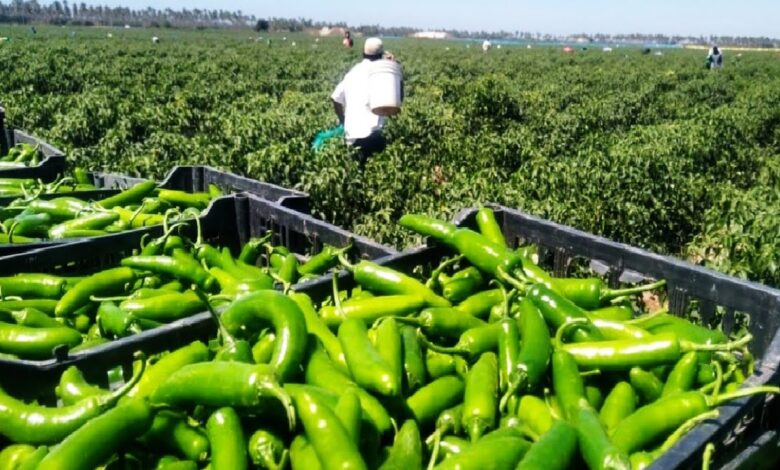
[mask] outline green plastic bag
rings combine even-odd
[[[322,131],[321,131],[316,135],[312,144],[312,150],[319,151],[325,144],[329,140],[333,138],[340,137],[344,136],[344,128],[342,124],[334,128]]]

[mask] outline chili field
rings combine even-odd
[[[158,177],[177,164],[206,164],[311,193],[315,215],[366,236],[401,247],[418,242],[394,224],[401,214],[415,212],[450,218],[461,209],[487,202],[499,203],[627,243],[686,258],[732,274],[780,286],[780,56],[772,52],[725,52],[725,69],[715,72],[705,71],[703,51],[664,49],[662,55],[642,54],[642,49],[618,47],[608,54],[595,47],[565,55],[560,48],[509,46],[483,53],[476,42],[386,39],[386,46],[404,66],[406,98],[402,112],[385,127],[390,146],[371,159],[362,173],[344,143],[332,140],[317,154],[310,149],[314,134],[337,124],[328,96],[342,75],[359,59],[361,39],[351,51],[342,47],[339,38],[316,38],[306,35],[260,35],[253,31],[196,31],[41,27],[35,36],[25,27],[1,27],[0,35],[10,39],[0,44],[0,98],[11,124],[36,134],[67,151],[76,166]]]

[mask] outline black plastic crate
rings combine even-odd
[[[780,437],[777,430],[768,430],[747,443],[743,450],[736,455],[727,463],[722,466],[722,470],[769,470],[778,468],[780,465]]]
[[[42,161],[38,165],[21,168],[12,168],[0,169],[0,178],[37,178],[47,182],[55,181],[64,171],[66,167],[66,160],[62,151],[43,141],[20,130],[5,127],[5,114],[4,109],[0,106],[0,155],[5,155],[11,147],[19,143],[27,143],[39,146],[39,151],[43,157]]]
[[[566,275],[573,268],[583,263],[606,277],[613,286],[620,280],[637,281],[645,278],[666,279],[669,296],[669,309],[672,314],[686,315],[693,307],[707,324],[716,319],[722,320],[723,332],[730,333],[737,325],[737,316],[746,314],[750,317],[749,328],[754,338],[749,347],[756,358],[755,374],[745,381],[746,386],[777,384],[780,380],[778,366],[780,359],[780,290],[730,276],[674,258],[657,254],[535,217],[506,207],[494,206],[497,221],[501,226],[508,243],[515,247],[529,242],[539,246],[541,259],[546,260],[556,277]],[[652,464],[653,469],[688,468],[700,466],[703,450],[708,442],[715,443],[714,469],[722,465],[749,440],[763,430],[777,426],[777,401],[773,395],[760,395],[737,400],[719,408],[719,418],[701,424],[685,435],[680,442]],[[463,211],[454,221],[461,226],[475,227],[476,209]]]
[[[324,244],[343,246],[352,241],[354,256],[369,259],[379,258],[396,253],[392,248],[386,247],[322,221],[254,195],[242,194],[236,196],[221,198],[214,202],[208,214],[202,218],[202,233],[205,240],[238,251],[252,236],[260,236],[271,230],[274,244],[283,244],[296,254],[318,252]],[[0,383],[12,393],[27,394],[50,389],[64,369],[71,365],[79,365],[89,377],[105,383],[105,371],[117,365],[130,366],[133,351],[142,350],[150,354],[184,345],[195,339],[208,337],[214,333],[215,327],[208,313],[202,313],[166,325],[73,354],[62,348],[55,351],[55,358],[42,361],[0,359]],[[0,276],[24,272],[48,272],[66,275],[77,274],[114,266],[140,244],[141,233],[127,232],[61,246],[58,246],[0,259]],[[196,234],[194,224],[190,223],[184,230],[187,235],[192,237]],[[154,227],[149,233],[156,235],[161,233],[161,227]],[[2,380],[13,376],[13,381]]]

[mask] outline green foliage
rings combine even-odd
[[[388,149],[372,158],[361,174],[348,146],[333,140],[318,154],[309,149],[315,134],[336,124],[328,94],[350,66],[359,60],[359,47],[349,50],[340,46],[340,38],[323,38],[317,43],[306,34],[268,35],[256,42],[249,31],[156,31],[163,41],[153,45],[147,30],[114,30],[112,40],[101,30],[77,29],[76,39],[66,35],[70,29],[44,28],[35,39],[17,37],[0,48],[0,77],[0,92],[12,123],[63,146],[80,166],[162,178],[176,164],[207,164],[311,193],[315,214],[357,232],[400,247],[420,242],[393,224],[402,213],[418,212],[450,218],[465,208],[484,202],[497,202],[628,243],[690,258],[732,273],[780,285],[778,163],[780,155],[780,61],[768,53],[728,54],[725,69],[713,73],[701,67],[703,51],[669,50],[661,57],[641,54],[639,49],[618,49],[610,55],[594,49],[564,55],[559,49],[506,47],[486,53],[461,41],[416,41],[387,38],[386,45],[403,64],[407,97],[401,114],[387,122]]]

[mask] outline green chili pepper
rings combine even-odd
[[[607,302],[613,299],[620,297],[637,294],[643,292],[656,289],[667,284],[664,280],[642,286],[620,289],[609,289],[607,285],[599,278],[578,279],[579,278],[553,278],[553,287],[557,292],[565,297],[578,306],[585,309],[596,309],[603,306]]]
[[[685,319],[670,314],[656,313],[633,319],[631,323],[654,334],[673,333],[682,340],[698,343],[706,344],[723,343],[729,340],[723,332],[715,329],[711,329],[696,325]]]
[[[585,397],[585,388],[576,363],[573,356],[563,350],[556,350],[552,355],[553,386],[565,418],[576,427],[581,454],[590,469],[602,469],[611,468],[630,469],[628,456],[623,454],[620,449],[611,443],[595,411]]]
[[[623,305],[615,305],[613,306],[605,307],[598,309],[588,311],[588,316],[595,321],[596,319],[607,320],[618,322],[630,321],[634,315],[633,310],[631,307]]]
[[[58,328],[64,326],[57,319],[53,318],[38,310],[31,308],[26,308],[21,310],[13,311],[8,315],[19,325],[29,327]]]
[[[212,196],[208,193],[203,192],[195,193],[189,193],[184,191],[167,189],[160,189],[158,192],[158,198],[161,200],[176,206],[187,207],[191,207],[200,209],[204,209],[208,206],[212,199]]]
[[[553,290],[542,284],[538,283],[533,285],[527,290],[526,295],[537,307],[548,324],[553,328],[559,328],[574,319],[580,319],[584,320],[574,332],[572,336],[575,341],[596,341],[602,339],[602,335],[594,325],[587,319],[587,315],[585,311],[570,301]]]
[[[376,398],[360,387],[348,376],[338,369],[322,349],[314,349],[309,356],[309,360],[305,369],[305,375],[306,383],[320,387],[335,393],[340,394],[349,389],[354,388],[360,399],[363,415],[369,419],[374,426],[380,433],[384,433],[392,429],[390,416],[382,405]]]
[[[150,406],[144,400],[131,400],[92,419],[69,435],[44,458],[39,465],[37,469],[81,469],[90,470],[105,462],[109,457],[125,444],[130,442],[148,430],[151,425],[154,414]],[[97,441],[101,445],[94,445]]]
[[[457,272],[443,284],[442,289],[443,296],[452,303],[457,303],[464,300],[479,290],[485,283],[483,276],[477,268],[473,267],[469,267]]]
[[[14,442],[33,444],[58,442],[114,406],[120,398],[126,394],[139,381],[143,369],[122,387],[111,394],[87,397],[73,405],[53,408],[29,404],[8,395],[0,387],[0,434],[4,435]],[[61,468],[73,468],[66,465]],[[57,447],[63,447],[64,443]]]
[[[30,327],[0,322],[0,352],[12,354],[25,358],[44,359],[52,357],[52,349],[58,345],[76,346],[82,342],[81,334],[76,330],[62,326],[54,327]]]
[[[268,242],[272,234],[269,234],[260,238],[252,238],[243,246],[237,260],[239,260],[250,265],[256,265],[258,257],[260,256],[263,245]]]
[[[412,295],[422,297],[428,306],[435,307],[450,307],[450,302],[434,293],[431,289],[418,280],[392,269],[370,261],[363,260],[356,264],[350,264],[341,255],[342,264],[352,272],[355,282],[363,287],[376,293],[388,295]]]
[[[449,375],[437,379],[420,388],[412,395],[406,399],[406,404],[412,415],[419,424],[424,427],[434,422],[443,411],[454,406],[462,401],[465,387],[463,381],[455,376]]]
[[[207,361],[209,352],[207,346],[198,340],[188,345],[175,350],[164,355],[155,363],[149,367],[147,372],[142,376],[137,385],[128,392],[127,396],[133,398],[145,398],[149,397],[154,393],[158,386],[164,382],[169,376],[183,367],[189,364]]]
[[[6,277],[0,277],[0,291],[3,296],[9,296],[27,298],[38,298],[57,299],[61,297],[65,289],[66,284],[64,278],[46,274],[31,273],[27,274],[18,274],[14,276]]]
[[[453,246],[451,240],[458,228],[456,225],[440,220],[423,215],[413,214],[405,214],[398,220],[398,224],[403,227],[413,231],[424,236],[429,236],[449,246]]]
[[[499,385],[499,389],[502,393],[507,391],[510,385],[510,378],[515,372],[517,365],[517,358],[520,346],[520,336],[518,326],[516,320],[509,318],[504,318],[498,322],[499,326],[498,345]]]
[[[310,257],[306,262],[298,267],[298,272],[302,275],[310,275],[312,274],[319,275],[323,274],[330,269],[338,265],[339,257],[344,255],[352,248],[351,245],[343,248],[337,248],[330,245],[325,245],[319,253]]]
[[[98,324],[104,334],[119,338],[126,335],[133,319],[129,312],[122,310],[112,302],[101,302],[96,317]]]
[[[661,395],[663,388],[663,384],[655,375],[650,372],[648,372],[639,367],[632,367],[629,372],[630,382],[633,388],[634,388],[645,403],[650,403],[656,401]]]
[[[599,415],[602,422],[608,433],[612,431],[620,421],[634,412],[637,405],[637,397],[633,387],[628,382],[618,382],[613,388],[607,396],[601,409]]]
[[[255,466],[269,470],[282,470],[287,467],[288,452],[282,440],[277,435],[265,430],[258,430],[250,436],[248,443],[248,450],[250,459]]]
[[[73,238],[87,234],[91,231],[99,231],[119,220],[119,215],[114,212],[98,212],[89,214],[58,224],[51,227],[48,232],[49,238],[54,239]]]
[[[515,269],[524,267],[524,260],[505,246],[494,243],[484,236],[472,230],[461,228],[455,231],[447,244],[451,245],[473,265],[495,278],[503,278],[502,273],[509,274],[513,273]]]
[[[181,280],[185,280],[196,284],[205,290],[209,290],[214,281],[213,277],[193,258],[189,255],[181,251],[176,251],[172,257],[166,256],[134,256],[125,258],[121,261],[121,265],[130,268],[152,272],[156,274],[164,274]]]
[[[352,319],[347,319],[339,326],[338,337],[343,349],[351,375],[360,386],[380,394],[388,396],[396,396],[400,393],[401,385],[401,375],[395,375],[396,372],[391,365],[386,362],[369,340],[366,327],[362,320]]]
[[[119,308],[137,318],[151,320],[159,322],[169,322],[184,318],[200,312],[204,310],[205,305],[199,297],[192,291],[185,291],[184,293],[172,292],[163,294],[159,296],[146,298],[136,298],[123,301],[119,304]]]
[[[49,299],[28,299],[24,300],[0,300],[0,310],[13,311],[22,310],[26,308],[32,308],[42,312],[53,317],[58,300]]]
[[[348,389],[340,396],[334,410],[341,423],[356,444],[359,444],[361,433],[361,426],[362,412],[360,403],[360,399],[354,389]]]
[[[188,424],[186,419],[168,411],[158,411],[155,416],[151,427],[140,440],[147,445],[167,451],[174,452],[185,457],[189,460],[198,461],[204,461],[208,456],[210,445],[208,437],[199,429]]]
[[[491,467],[496,469],[507,468],[514,468],[530,448],[531,444],[513,431],[508,433],[506,429],[501,429],[486,435],[476,442],[472,442],[463,452],[452,456],[441,463],[436,469],[441,470],[481,470],[486,468],[486,463],[489,463]]]
[[[522,341],[518,354],[514,361],[515,370],[508,376],[509,390],[516,389],[529,391],[536,389],[547,371],[552,347],[548,328],[540,311],[531,300],[527,298],[518,303],[519,309],[518,328]]]
[[[307,341],[306,321],[301,310],[293,300],[280,292],[265,290],[246,295],[233,302],[229,308],[223,312],[221,319],[227,331],[236,335],[241,329],[258,330],[262,323],[269,323],[273,325],[277,338],[274,353],[270,364],[276,371],[282,381],[286,381],[298,373],[306,351]]]
[[[396,435],[393,445],[385,462],[380,466],[380,470],[394,470],[398,469],[421,470],[423,463],[422,444],[420,436],[420,432],[416,422],[410,419],[405,421]]]
[[[9,219],[3,224],[8,232],[10,238],[17,237],[44,237],[48,235],[48,229],[52,222],[51,216],[45,212],[38,214],[21,214],[16,216],[12,219]]]
[[[253,361],[257,364],[266,364],[271,361],[275,347],[276,335],[272,332],[268,332],[260,336],[260,337],[252,348],[251,352]]]
[[[55,314],[58,316],[67,316],[72,314],[89,302],[91,296],[111,295],[119,293],[124,290],[126,285],[131,284],[135,281],[136,277],[131,268],[124,267],[106,270],[92,275],[82,280],[64,294],[60,299],[55,308]]]
[[[398,318],[398,321],[407,324],[415,325],[431,335],[452,338],[458,338],[468,330],[473,328],[485,326],[485,322],[477,318],[449,307],[440,307],[438,308],[425,308],[417,317],[409,318]]]
[[[337,327],[347,319],[358,319],[368,322],[372,322],[387,316],[405,316],[418,312],[426,303],[422,297],[413,295],[392,295],[364,298],[344,303],[340,307],[332,306],[323,306],[318,313],[321,318],[329,327]]]
[[[487,319],[489,313],[492,307],[499,304],[503,301],[503,295],[501,289],[490,289],[474,294],[464,300],[454,308],[459,311],[481,319]]]
[[[291,467],[294,469],[307,469],[318,470],[322,468],[322,466],[316,453],[306,437],[303,435],[298,435],[293,440],[290,447],[290,457]]]
[[[89,210],[89,203],[73,197],[61,197],[49,200],[36,199],[29,202],[28,207],[32,212],[39,213],[45,213],[51,216],[52,220],[68,220],[76,218],[83,212]]]
[[[211,446],[211,469],[216,470],[239,470],[248,468],[247,447],[239,416],[233,408],[224,407],[215,411],[208,420],[206,426],[207,433]]]
[[[626,322],[607,320],[595,318],[591,318],[592,323],[599,331],[606,340],[620,340],[641,339],[650,337],[652,334],[641,328]]]
[[[445,460],[453,456],[463,453],[471,445],[470,441],[454,436],[444,436],[439,443],[439,455],[443,457]]]
[[[97,202],[102,208],[109,209],[119,206],[126,206],[140,202],[156,188],[156,183],[152,181],[143,181],[117,194],[101,200]]]
[[[496,419],[498,404],[498,365],[495,353],[488,352],[481,355],[478,361],[471,369],[467,377],[464,394],[462,424],[466,430],[472,442],[477,441],[486,431],[496,428]]]
[[[325,470],[340,468],[365,469],[366,465],[356,445],[333,411],[312,395],[306,392],[300,392],[293,395],[296,409],[307,438],[311,443],[322,466]]]
[[[699,364],[697,373],[696,378],[696,385],[703,386],[709,384],[715,381],[717,377],[716,371],[714,366],[710,363],[703,364]]]
[[[189,364],[174,372],[156,388],[151,396],[152,403],[168,404],[173,406],[187,404],[221,407],[238,407],[257,408],[266,403],[265,398],[270,397],[277,399],[285,407],[289,424],[293,428],[295,417],[287,394],[278,383],[274,369],[266,365],[255,365],[238,362],[208,362]]]
[[[104,389],[90,384],[86,381],[80,370],[75,366],[71,366],[62,373],[58,386],[55,389],[57,397],[60,398],[65,406],[73,405],[86,398],[94,396],[107,395],[111,392]]]
[[[0,469],[7,470],[16,470],[21,463],[35,452],[35,447],[25,444],[13,444],[4,448],[0,453]]]
[[[669,374],[662,390],[661,397],[665,397],[690,390],[693,388],[696,378],[698,370],[698,353],[692,351],[683,355],[675,365]]]
[[[319,316],[314,308],[310,297],[302,293],[294,292],[288,295],[297,304],[304,316],[307,332],[317,337],[327,352],[329,357],[344,371],[348,372],[346,361],[341,345],[336,336]]]
[[[551,429],[555,421],[551,411],[547,404],[541,399],[533,395],[524,395],[519,401],[517,412],[517,416],[525,430],[532,435],[535,440],[538,440]]]
[[[672,333],[663,333],[639,340],[616,340],[596,342],[566,344],[561,347],[571,354],[579,366],[587,368],[597,368],[603,370],[627,370],[634,366],[643,367],[651,367],[672,363],[678,361],[682,355],[690,351],[728,351],[742,348],[752,337],[748,335],[734,342],[718,344],[697,344],[682,340]]]
[[[394,318],[390,317],[381,320],[373,329],[373,344],[377,352],[392,373],[392,376],[397,378],[397,382],[399,386],[399,393],[404,374],[403,349],[401,336],[398,324]]]
[[[427,374],[425,360],[417,335],[416,330],[410,326],[403,325],[400,328],[403,352],[404,388],[406,394],[411,394],[427,382]]]
[[[294,284],[297,280],[299,275],[298,270],[299,265],[296,255],[291,253],[285,256],[280,267],[279,268],[277,274],[282,281],[289,284]]]
[[[520,470],[534,470],[538,469],[563,470],[569,468],[577,450],[577,436],[576,429],[565,421],[558,421],[534,444],[530,448],[515,469]]]
[[[507,246],[502,230],[495,218],[493,210],[486,207],[482,207],[477,212],[475,217],[477,225],[481,234],[493,243],[503,246]]]

